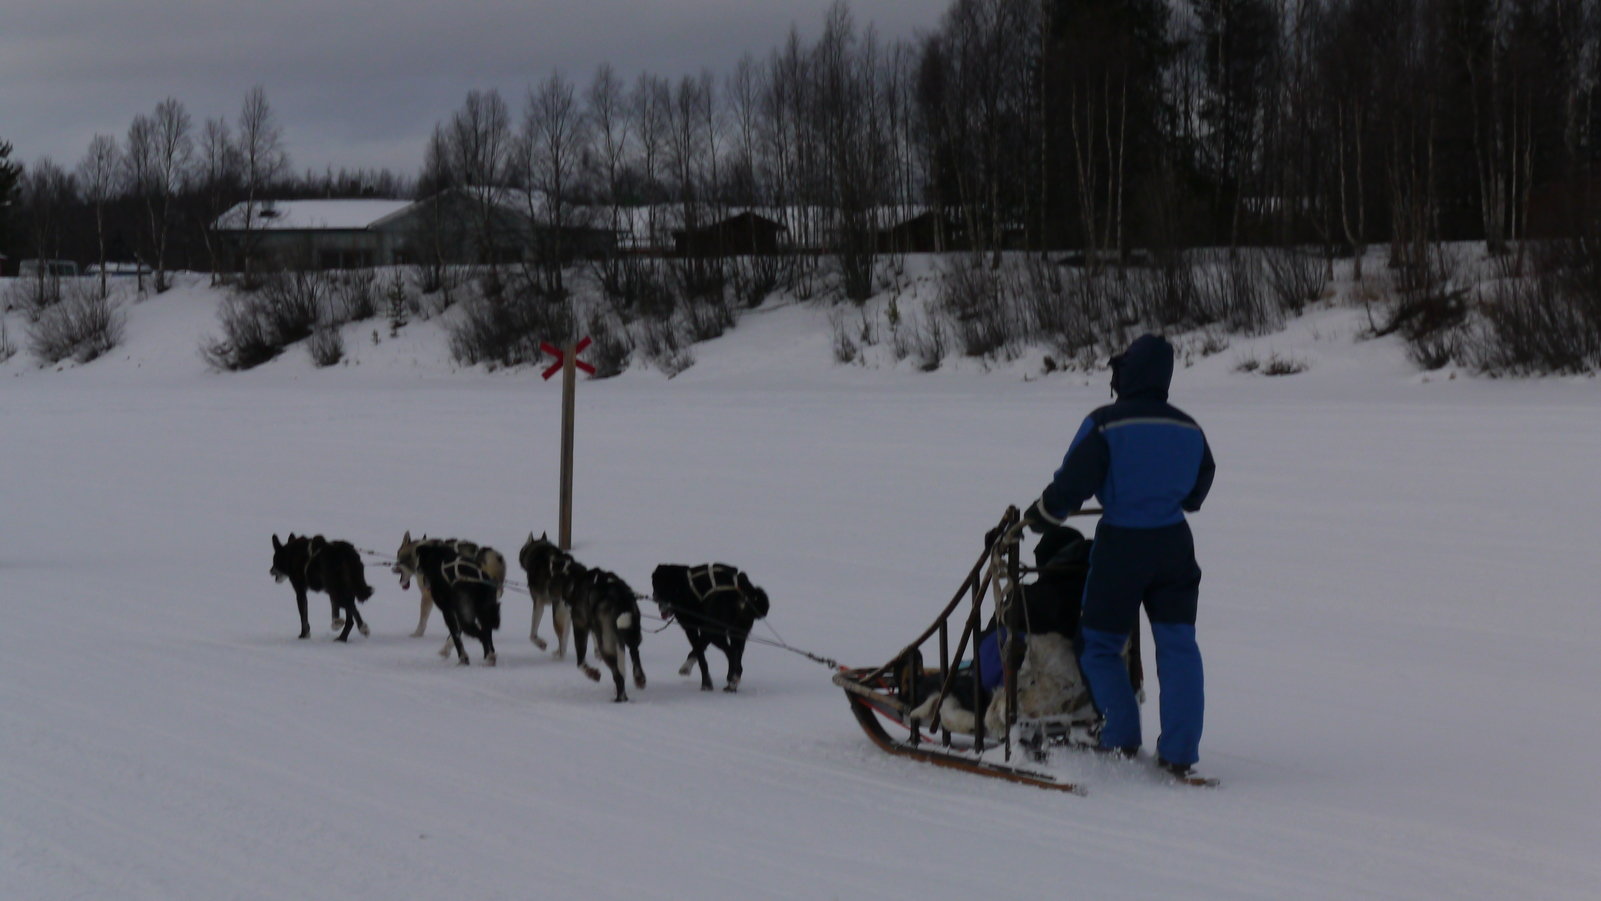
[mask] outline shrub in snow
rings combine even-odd
[[[387,315],[390,328],[390,337],[398,337],[399,331],[408,324],[408,300],[405,285],[398,273],[392,280],[385,293]]]
[[[230,294],[219,309],[223,336],[204,340],[199,352],[209,365],[222,371],[240,371],[260,365],[274,358],[289,345],[311,336],[324,316],[324,309],[330,293],[330,283],[325,277],[314,273],[284,272],[270,275],[261,280],[255,290]]]
[[[331,280],[331,299],[329,317],[333,323],[340,324],[367,320],[376,316],[378,308],[377,276],[370,270],[354,270],[336,275]]]
[[[1196,311],[1190,315],[1193,320],[1204,322],[1223,322],[1232,333],[1262,334],[1282,325],[1283,319],[1280,308],[1268,289],[1266,274],[1261,257],[1251,249],[1213,254],[1210,259],[1197,254],[1195,261],[1200,271],[1196,284]]]
[[[1311,254],[1294,247],[1269,248],[1264,254],[1264,262],[1268,275],[1268,282],[1281,308],[1292,313],[1299,313],[1307,303],[1317,300],[1326,286],[1325,275],[1327,271],[1324,261]]]
[[[52,364],[70,358],[79,363],[86,363],[108,352],[121,342],[124,331],[124,319],[109,298],[100,296],[95,290],[71,291],[66,298],[42,310],[29,328],[28,337],[31,352],[44,364]]]
[[[4,307],[7,311],[15,309],[24,311],[30,321],[37,321],[44,311],[59,302],[63,296],[63,281],[58,277],[46,274],[42,274],[36,277],[23,277],[12,280],[6,290],[4,298]]]
[[[594,378],[608,378],[618,375],[625,370],[632,355],[633,345],[626,326],[597,311],[588,318],[587,335],[593,340],[584,357],[595,367]]]
[[[11,341],[7,327],[3,318],[0,318],[0,363],[4,363],[13,357],[17,350],[15,344]]]
[[[684,346],[671,319],[645,319],[640,326],[641,338],[639,346],[646,360],[655,365],[669,377],[675,376],[693,365],[694,357],[689,348]]]
[[[1541,271],[1529,278],[1498,283],[1482,308],[1483,324],[1472,336],[1464,353],[1470,363],[1482,371],[1493,374],[1580,373],[1601,366],[1601,304],[1576,292],[1555,271]]]
[[[448,328],[450,349],[453,359],[464,365],[512,366],[537,362],[541,355],[540,342],[559,343],[575,333],[575,322],[570,298],[545,292],[525,283],[514,283],[507,286],[499,298],[476,297],[464,303],[461,316]]]
[[[307,350],[315,366],[322,368],[337,365],[344,357],[345,347],[341,331],[335,326],[323,326],[316,329],[306,343]]]
[[[1309,367],[1304,361],[1288,357],[1280,357],[1276,353],[1269,356],[1267,362],[1263,364],[1260,370],[1263,375],[1270,376],[1282,376],[1296,374],[1306,371]]]
[[[748,309],[760,306],[765,299],[777,290],[783,282],[785,265],[788,258],[783,256],[762,255],[738,258],[731,267],[731,286],[735,298]]]
[[[1025,329],[1014,299],[1018,294],[1008,283],[1009,269],[992,267],[983,254],[958,254],[949,258],[940,271],[937,310],[950,318],[963,355],[975,357],[987,357],[1004,354],[1023,336]]]
[[[282,349],[275,336],[269,318],[262,308],[264,304],[257,294],[234,294],[224,299],[218,311],[222,329],[222,337],[203,339],[200,351],[202,358],[213,368],[222,371],[241,371],[266,363],[278,355]]]

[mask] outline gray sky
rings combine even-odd
[[[261,83],[279,119],[295,168],[387,167],[410,175],[420,166],[427,134],[474,88],[498,88],[518,112],[527,86],[558,69],[583,84],[603,61],[628,78],[644,70],[675,77],[707,67],[722,76],[747,49],[761,58],[782,43],[792,22],[808,38],[820,32],[830,0],[323,0],[5,0],[0,5],[0,139],[14,144],[13,159],[29,164],[45,155],[69,169],[76,165],[96,132],[123,138],[131,120],[169,96],[179,98],[197,122],[221,115],[234,120],[247,89]],[[934,28],[948,0],[853,0],[851,7],[859,27],[873,22],[887,39]]]

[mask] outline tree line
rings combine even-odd
[[[159,288],[170,265],[215,265],[207,223],[229,205],[262,197],[428,194],[450,186],[480,197],[484,210],[524,204],[530,217],[560,227],[584,217],[654,233],[663,214],[689,229],[744,207],[784,209],[792,243],[825,251],[789,274],[803,283],[823,264],[839,293],[858,302],[871,294],[884,230],[921,213],[932,245],[999,263],[1002,250],[1068,251],[1092,275],[1182,253],[1188,248],[1297,247],[1357,260],[1383,246],[1391,269],[1424,281],[1442,241],[1479,241],[1496,258],[1531,237],[1595,235],[1601,132],[1601,0],[953,0],[928,32],[887,40],[838,2],[810,40],[796,28],[765,54],[746,54],[727,72],[623,77],[608,63],[583,80],[552,72],[517,95],[478,89],[433,130],[415,179],[379,172],[290,176],[280,130],[259,87],[234,118],[194,123],[176,99],[136,117],[122,140],[98,135],[72,171],[45,160],[21,169],[0,159],[0,192],[12,181],[11,256],[141,259],[152,265]],[[561,268],[544,272],[545,289],[561,293]]]

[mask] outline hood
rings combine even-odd
[[[1168,396],[1174,365],[1174,349],[1168,341],[1156,335],[1146,334],[1134,340],[1125,352],[1112,359],[1112,391],[1122,400],[1143,399],[1165,401]]]

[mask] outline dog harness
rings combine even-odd
[[[745,600],[743,591],[739,588],[738,581],[741,572],[736,568],[725,564],[713,563],[689,568],[687,574],[690,591],[701,602],[716,594],[730,592],[738,595],[741,602]]]
[[[476,563],[459,556],[441,567],[442,572],[447,582],[452,585],[468,582],[475,582],[487,584],[493,584]]]

